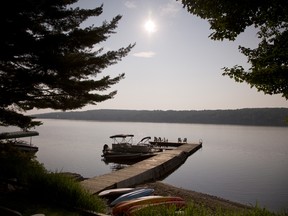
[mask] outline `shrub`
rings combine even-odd
[[[24,152],[20,151],[12,145],[9,145],[9,143],[6,143],[0,142],[0,179],[4,180],[11,179],[17,179],[18,183],[23,185],[27,184],[31,175],[36,172],[37,173],[45,173],[46,171],[43,165],[38,162],[35,157],[35,156],[29,153]]]

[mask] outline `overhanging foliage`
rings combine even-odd
[[[238,65],[231,68],[223,67],[223,74],[232,78],[237,82],[247,82],[251,87],[255,87],[266,94],[281,94],[287,101],[288,97],[288,9],[288,0],[264,0],[260,1],[250,0],[233,1],[227,0],[209,0],[205,1],[201,0],[182,0],[183,5],[189,12],[202,18],[208,20],[213,31],[210,37],[214,40],[221,40],[226,39],[233,40],[249,26],[254,26],[258,31],[258,36],[261,41],[256,49],[252,49],[239,46],[239,50],[248,58],[248,63],[252,66],[246,71],[242,66]]]
[[[23,115],[23,112],[36,108],[50,108],[58,110],[70,110],[80,108],[88,104],[95,104],[115,97],[116,91],[102,93],[125,77],[122,72],[117,77],[100,76],[101,72],[109,66],[115,64],[128,54],[134,45],[129,45],[125,48],[114,51],[103,52],[103,48],[95,49],[95,45],[106,41],[116,28],[121,16],[116,16],[109,22],[105,21],[99,26],[90,26],[82,28],[80,26],[85,20],[92,16],[97,17],[102,14],[102,6],[91,9],[72,8],[71,5],[78,0],[16,0],[7,2],[0,8],[0,24],[2,28],[0,46],[0,125],[15,125],[26,129],[41,123],[35,122],[28,116]]]

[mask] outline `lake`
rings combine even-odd
[[[221,197],[227,199],[245,204],[252,205],[258,204],[273,211],[287,209],[288,201],[288,127],[263,127],[224,125],[190,124],[154,123],[108,122],[82,121],[43,119],[44,124],[36,129],[41,135],[32,139],[39,148],[37,158],[48,170],[55,171],[76,172],[85,177],[92,177],[111,172],[114,166],[113,164],[105,164],[101,159],[102,149],[104,144],[111,146],[112,141],[109,137],[116,134],[135,134],[134,141],[137,142],[145,136],[166,138],[170,141],[175,141],[179,138],[187,138],[190,143],[198,143],[200,139],[203,140],[203,148],[199,150],[188,158],[184,164],[162,181],[164,182],[179,187]]]

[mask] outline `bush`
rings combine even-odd
[[[22,185],[26,185],[28,182],[30,177],[35,173],[46,173],[46,171],[43,165],[38,162],[35,157],[35,156],[29,153],[20,151],[12,145],[8,143],[6,143],[0,142],[0,179],[4,180],[11,179],[17,179],[17,182]]]

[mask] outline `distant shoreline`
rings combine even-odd
[[[194,110],[186,111],[178,111],[170,110],[166,111],[156,110],[152,111],[144,110],[129,110],[107,109],[92,110],[86,111],[56,112],[33,115],[33,117],[45,119],[56,119],[79,120],[99,121],[114,122],[139,122],[162,123],[176,123],[199,124],[209,124],[232,125],[266,126],[275,126],[288,127],[288,108],[243,108],[245,109],[227,110],[206,110],[198,111]]]

